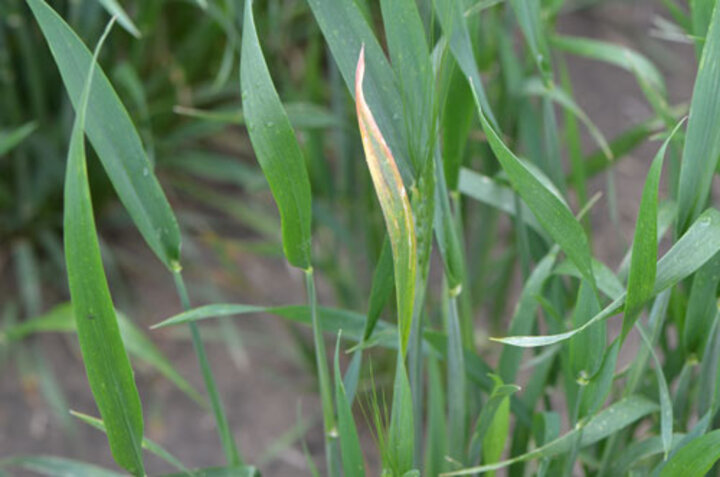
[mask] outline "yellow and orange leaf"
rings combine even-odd
[[[401,353],[405,353],[410,331],[415,291],[416,259],[416,239],[412,211],[407,193],[394,158],[366,102],[362,89],[365,70],[364,47],[360,51],[355,78],[356,106],[359,125],[365,156],[384,217],[391,244],[397,293],[398,323]]]

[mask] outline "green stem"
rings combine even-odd
[[[314,344],[323,415],[324,429],[325,452],[328,469],[327,475],[333,476],[340,475],[336,457],[337,441],[337,431],[334,418],[334,409],[331,391],[329,369],[327,363],[327,358],[322,331],[317,312],[317,299],[316,295],[313,268],[308,268],[305,272],[305,278],[307,299],[311,314]]]
[[[190,322],[189,325],[194,349],[197,356],[200,367],[215,419],[220,438],[227,461],[230,466],[235,466],[244,465],[239,453],[224,410],[213,374],[210,366],[199,329],[195,322]],[[187,311],[191,308],[188,294],[183,277],[179,271],[173,273],[173,275],[176,287],[181,303],[183,309]]]

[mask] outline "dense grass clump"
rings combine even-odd
[[[0,199],[1,240],[12,243],[26,320],[5,326],[0,337],[9,344],[41,331],[75,331],[99,417],[73,413],[78,419],[105,432],[116,463],[132,475],[145,475],[145,450],[187,475],[258,475],[238,445],[207,357],[199,322],[260,312],[305,325],[312,331],[311,360],[321,404],[324,462],[307,455],[308,470],[330,476],[496,475],[697,476],[716,471],[720,454],[720,315],[717,304],[720,279],[720,213],[711,196],[720,150],[720,0],[680,2],[664,0],[655,33],[663,41],[682,41],[699,62],[691,97],[671,105],[662,73],[645,54],[608,41],[559,34],[556,25],[569,10],[593,6],[570,0],[353,0],[261,1],[129,2],[127,11],[115,1],[86,1],[94,29],[85,27],[73,2],[52,6],[44,0],[9,1],[0,11],[34,26],[21,34],[0,20],[0,68],[19,64],[28,89],[0,77],[11,115],[0,122]],[[107,255],[97,233],[96,213],[115,196],[175,287],[184,311],[151,327],[185,326],[189,331],[208,397],[201,396],[129,318],[117,311]],[[184,277],[181,230],[193,230],[219,249],[224,240],[206,229],[218,216],[240,224],[249,237],[244,250],[284,259],[304,281],[307,301],[280,306],[222,303],[193,307]],[[145,437],[143,408],[132,367],[137,359],[150,365],[212,413],[226,461],[199,471]],[[566,61],[578,56],[631,74],[653,115],[609,141],[576,100]],[[589,215],[600,202],[610,215],[604,226],[620,229],[614,173],[620,162],[643,143],[656,151],[633,192],[640,201],[630,245],[623,245],[624,257],[614,269],[599,259],[600,231]],[[43,246],[56,252],[55,263],[65,269],[70,300],[42,316],[37,294],[46,285],[36,277]],[[70,458],[28,456],[0,460],[0,466],[40,469],[52,475],[110,472]],[[45,80],[30,51],[43,49],[43,37],[56,66]],[[36,162],[37,149],[55,151],[60,136],[64,156],[45,165]],[[51,186],[40,197],[20,194],[29,179]],[[72,117],[65,128],[48,133],[48,117]],[[111,17],[92,53],[84,39],[99,36],[106,11]],[[40,101],[50,86],[68,93],[47,103]],[[44,206],[63,190],[63,209]],[[239,273],[237,264],[220,259],[225,273]],[[603,194],[589,195],[599,179],[605,184]],[[162,34],[160,53],[147,48]],[[319,280],[330,289],[326,296],[315,291]],[[116,45],[141,45],[127,55]]]

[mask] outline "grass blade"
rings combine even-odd
[[[117,18],[117,23],[125,29],[125,30],[136,38],[140,38],[141,34],[137,27],[119,3],[115,0],[97,0],[109,14]]]
[[[148,337],[121,312],[116,311],[121,336],[127,351],[131,356],[154,368],[185,393],[192,399],[199,403],[203,402],[197,390],[185,380],[158,348]],[[17,341],[24,339],[37,333],[54,332],[76,332],[76,325],[72,305],[68,302],[52,308],[48,312],[33,318],[28,319],[0,331],[0,340]]]
[[[363,455],[350,403],[346,394],[339,362],[339,354],[341,333],[338,333],[334,361],[335,383],[335,393],[336,407],[338,415],[338,428],[343,468],[344,474],[348,476],[355,475],[365,475],[365,468],[363,459]]]
[[[720,253],[716,255],[699,269],[693,280],[688,301],[683,328],[683,344],[687,353],[700,356],[711,334],[714,318],[718,310],[717,293],[717,288],[720,281]]]
[[[657,410],[656,404],[638,395],[634,395],[613,404],[590,419],[584,424],[573,429],[562,436],[528,453],[494,464],[478,466],[442,474],[442,476],[449,476],[468,475],[501,469],[515,463],[546,457],[551,457],[568,452],[573,445],[579,433],[583,433],[579,445],[583,447],[596,443],[631,424],[641,418]]]
[[[646,56],[626,47],[599,40],[574,36],[554,35],[550,41],[552,46],[558,49],[569,53],[587,58],[612,64],[631,73],[637,74],[660,92],[665,92],[665,81],[657,68]]]
[[[541,15],[541,5],[539,0],[511,0],[510,3],[515,13],[516,17],[530,48],[531,55],[537,65],[539,72],[542,74],[545,81],[551,81],[552,75],[552,68],[550,64],[551,59],[548,48]]]
[[[594,289],[596,288],[594,276],[592,271],[590,250],[587,238],[583,229],[566,204],[542,182],[538,179],[534,173],[508,149],[488,121],[483,110],[476,92],[473,88],[474,95],[479,116],[490,146],[518,192],[547,232],[575,264],[583,277],[589,281]]]
[[[393,475],[403,475],[413,470],[414,437],[413,406],[411,389],[402,353],[397,353],[397,359],[395,377],[393,387],[393,397],[390,424],[388,435],[389,454],[391,458]]]
[[[40,456],[33,456],[13,457],[0,460],[0,469],[6,467],[18,467],[38,474],[52,476],[77,476],[120,477],[124,475],[101,467],[76,460],[52,456],[38,455]]]
[[[68,280],[75,317],[78,336],[89,383],[98,408],[107,426],[107,434],[113,456],[119,465],[135,475],[144,475],[144,469],[140,447],[143,434],[142,408],[129,360],[125,351],[102,263],[93,215],[84,146],[84,123],[95,63],[93,58],[82,94],[71,136],[65,185],[64,238]],[[98,44],[96,55],[110,30],[111,22]]]
[[[658,385],[658,391],[660,403],[661,415],[661,438],[663,446],[664,458],[666,460],[671,450],[673,431],[673,407],[667,382],[663,373],[662,366],[653,348],[652,343],[640,324],[637,328],[654,362],[654,368]]]
[[[494,126],[498,124],[489,105],[476,60],[473,52],[473,48],[467,24],[462,9],[462,4],[453,0],[434,0],[433,4],[448,45],[458,65],[474,91],[476,98],[486,113],[490,123]]]
[[[149,246],[170,270],[180,269],[180,235],[177,222],[146,155],[139,136],[127,112],[106,76],[98,65],[93,75],[85,127],[86,133],[105,169],[120,199]],[[49,45],[72,103],[78,109],[85,79],[84,75],[90,67],[92,56],[80,39],[55,11],[42,0],[26,0],[37,20]]]
[[[310,184],[303,156],[287,115],[283,108],[272,81],[259,44],[252,11],[252,1],[248,0],[245,4],[241,65],[240,69],[243,105],[250,138],[259,163],[266,177],[281,215],[283,246],[288,261],[297,268],[308,269],[311,265],[311,197]]]
[[[142,443],[142,448],[145,449],[158,457],[164,460],[179,470],[188,474],[191,474],[190,470],[185,467],[182,462],[157,443],[143,436]],[[71,410],[70,414],[87,424],[105,433],[107,432],[104,422],[100,419],[89,415]]]
[[[623,341],[631,329],[642,307],[653,295],[653,288],[655,280],[658,250],[657,225],[658,207],[658,192],[663,163],[668,144],[683,122],[680,121],[662,145],[655,157],[650,168],[642,194],[632,249],[631,263],[628,281],[626,302],[621,337]]]
[[[662,258],[657,265],[657,275],[653,292],[653,296],[670,287],[692,274],[715,255],[720,249],[720,212],[714,209],[707,209],[678,241]],[[558,334],[542,336],[520,336],[501,338],[490,338],[495,341],[516,346],[525,347],[545,346],[564,341],[587,328],[616,314],[624,305],[625,293],[616,299],[583,325],[573,330]]]
[[[448,303],[447,322],[447,390],[446,394],[448,405],[448,454],[452,458],[461,462],[466,453],[467,425],[467,380],[465,372],[465,365],[458,309],[457,297],[450,295],[447,299]]]
[[[398,162],[397,166],[406,184],[410,184],[415,172],[409,156],[408,144],[403,133],[403,115],[402,97],[394,80],[393,72],[381,47],[357,3],[352,0],[309,0],[308,3],[318,24],[321,29],[350,94],[355,98],[356,92],[356,79],[357,53],[363,46],[366,52],[367,65],[365,83],[363,88],[369,109],[373,112],[379,128],[384,133],[386,141]]]
[[[606,346],[606,331],[604,323],[597,323],[570,339],[568,349],[572,372],[572,377],[577,381],[585,382],[595,375],[602,363],[604,351]],[[586,280],[582,280],[577,294],[577,298],[573,312],[572,321],[573,325],[576,329],[599,312],[600,306],[598,299],[592,288]]]
[[[434,138],[432,127],[434,116],[432,111],[433,91],[432,67],[424,27],[414,0],[384,0],[380,2],[388,47],[397,83],[402,94],[403,116],[405,135],[408,139],[410,158],[418,175],[424,168],[425,163],[432,153]]]
[[[412,213],[407,193],[393,156],[385,141],[383,136],[364,97],[363,84],[365,70],[364,49],[361,49],[356,71],[356,103],[358,120],[367,162],[384,216],[393,254],[393,258],[398,307],[398,324],[401,354],[405,354],[410,331],[415,293],[416,263],[416,240]]]
[[[380,255],[373,274],[370,296],[368,306],[367,319],[364,334],[365,340],[369,339],[373,331],[382,311],[390,297],[394,288],[393,271],[393,259],[392,252],[389,240],[386,238],[383,243]]]
[[[716,1],[699,65],[691,102],[688,123],[680,168],[678,196],[678,212],[677,233],[681,234],[705,207],[715,169],[720,157],[720,135],[715,133],[720,127],[720,97],[717,93],[720,88],[720,7]]]
[[[0,131],[0,157],[4,156],[21,143],[37,129],[37,124],[34,122],[29,122],[9,131]]]
[[[720,458],[720,430],[716,430],[695,439],[683,447],[669,460],[667,464],[660,473],[660,477],[681,477],[693,475],[705,475]]]
[[[491,206],[511,216],[516,216],[517,209],[514,202],[515,194],[511,188],[502,185],[497,181],[490,177],[478,173],[466,168],[461,168],[458,187],[461,193],[469,197]],[[530,228],[542,235],[546,233],[529,208],[521,201],[520,206],[522,219]]]

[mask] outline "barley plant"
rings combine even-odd
[[[572,0],[195,0],[154,2],[3,0],[0,4],[0,241],[13,265],[16,294],[4,303],[0,345],[45,367],[32,335],[50,332],[75,333],[98,414],[73,412],[48,375],[45,389],[64,420],[80,421],[104,433],[116,464],[129,475],[146,475],[147,459],[162,459],[174,475],[257,476],[263,466],[236,444],[236,435],[255,431],[230,421],[208,357],[202,332],[206,322],[232,323],[253,314],[308,327],[293,337],[307,351],[322,412],[317,426],[299,432],[321,435],[323,448],[306,452],[306,474],[319,475],[683,476],[718,475],[720,455],[720,212],[711,200],[720,151],[720,0],[660,0],[651,36],[661,44],[676,43],[698,62],[691,95],[670,100],[665,79],[651,57],[614,42],[559,33],[558,23],[571,11],[594,8],[597,2]],[[224,302],[195,307],[196,287],[182,273],[192,263],[209,275],[213,266],[240,277],[243,265],[228,259],[204,268],[197,237],[205,233],[212,248],[227,243],[219,219],[243,226],[245,251],[286,261],[289,278],[304,284],[305,300],[272,305]],[[202,470],[146,437],[142,404],[133,368],[139,361],[158,372],[211,414],[225,460]],[[183,311],[144,330],[118,309],[117,260],[101,236],[117,198],[125,212],[119,226],[136,229],[174,284]],[[567,64],[580,58],[632,77],[650,115],[609,140],[579,104]],[[48,475],[118,475],[116,471],[61,456],[3,454],[0,449],[0,475],[20,468]],[[170,326],[187,329],[201,371],[204,393],[195,389],[153,342],[153,335]],[[631,193],[640,202],[627,243],[618,216],[628,205],[618,200],[614,173],[640,145],[654,151]],[[598,253],[610,239],[622,258],[611,266]],[[47,289],[56,290],[44,304],[39,296]],[[191,253],[181,254],[182,233]],[[220,328],[232,340],[236,328]]]

